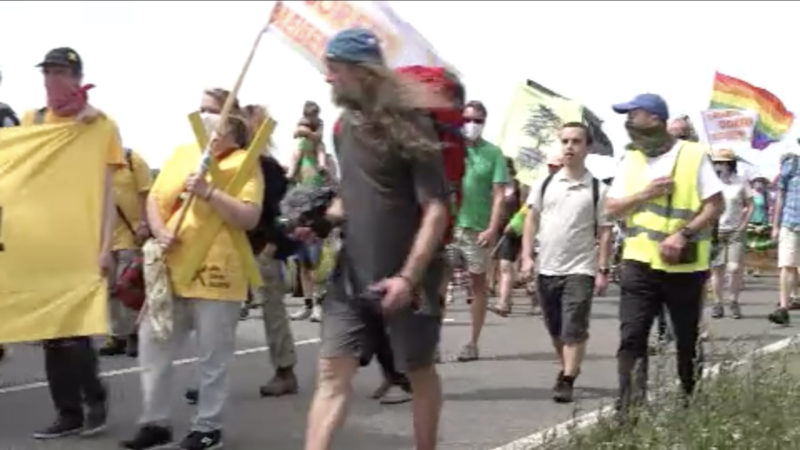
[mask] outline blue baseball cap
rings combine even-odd
[[[655,94],[639,94],[632,100],[628,102],[613,105],[613,110],[618,113],[624,114],[636,109],[642,109],[658,116],[666,122],[669,117],[669,113],[667,105],[663,98]]]
[[[326,57],[331,60],[352,63],[383,63],[383,55],[378,37],[370,30],[363,28],[352,28],[341,31],[335,35],[328,41],[325,52]]]

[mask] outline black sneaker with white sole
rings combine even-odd
[[[83,424],[81,420],[72,420],[59,417],[55,422],[46,428],[36,432],[33,434],[33,438],[40,440],[55,439],[79,434],[83,429]]]
[[[557,403],[571,403],[573,400],[573,388],[575,377],[567,376],[560,372],[556,384],[553,390],[553,400]]]
[[[743,317],[741,310],[741,308],[738,302],[732,302],[730,306],[731,314],[732,318],[736,320],[742,319]]]
[[[219,429],[211,432],[191,431],[181,443],[179,448],[182,450],[218,450],[223,448],[222,437],[222,433]]]
[[[711,309],[711,317],[714,319],[720,319],[724,317],[724,306],[721,304],[714,304]]]
[[[121,448],[132,450],[158,450],[162,449],[173,448],[172,431],[168,428],[151,425],[146,425],[139,429],[133,439],[126,441],[120,443]]]

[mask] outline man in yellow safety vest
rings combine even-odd
[[[668,107],[659,95],[643,94],[626,103],[615,105],[614,111],[628,115],[626,127],[632,142],[627,147],[620,171],[608,193],[606,212],[610,215],[625,219],[626,235],[624,244],[620,307],[621,334],[618,355],[619,387],[618,412],[623,419],[631,406],[645,399],[647,376],[647,340],[654,318],[662,307],[666,304],[675,331],[678,356],[678,370],[683,390],[687,397],[692,393],[697,376],[695,360],[703,293],[710,262],[711,226],[723,211],[722,184],[714,171],[705,147],[697,143],[676,139],[667,132]]]

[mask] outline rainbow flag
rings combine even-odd
[[[758,113],[758,121],[755,127],[752,144],[753,148],[761,150],[773,143],[781,140],[791,127],[794,119],[793,113],[789,112],[778,98],[767,90],[754,86],[744,81],[716,72],[711,99],[711,108],[730,108],[751,110]]]

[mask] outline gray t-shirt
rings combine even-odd
[[[719,230],[727,232],[736,230],[742,225],[744,208],[747,202],[752,199],[753,195],[747,180],[742,178],[737,175],[733,175],[727,182],[722,182],[722,191],[725,204],[725,208],[719,220]]]
[[[367,147],[355,137],[350,113],[345,113],[334,141],[341,172],[340,193],[346,217],[343,248],[337,263],[339,269],[344,263],[348,268],[354,295],[364,291],[373,283],[398,274],[403,268],[421,224],[422,214],[421,204],[428,199],[446,200],[446,185],[441,153],[433,153],[425,157],[410,158],[402,156],[396,151],[383,151]],[[436,314],[440,311],[438,292],[443,270],[443,259],[440,253],[430,265],[421,284],[421,311]],[[429,120],[419,115],[418,128],[433,140],[438,138]],[[333,283],[345,281],[341,270],[334,270]]]

